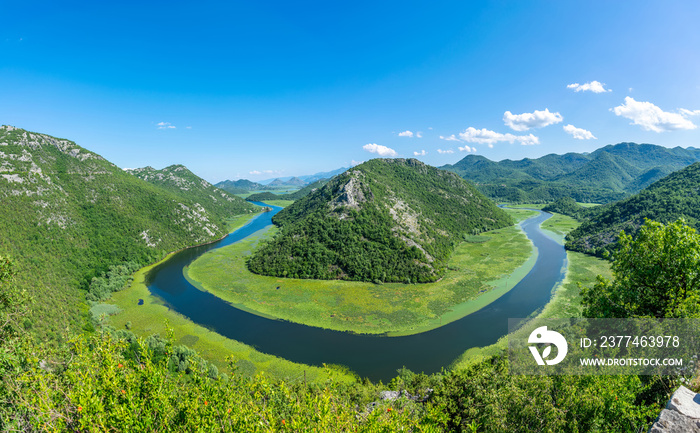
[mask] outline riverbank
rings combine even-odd
[[[580,317],[582,312],[580,291],[580,287],[590,287],[595,284],[597,275],[602,275],[607,278],[612,278],[610,263],[603,259],[572,251],[567,251],[567,260],[568,264],[565,278],[553,291],[552,298],[536,317],[541,318],[557,318]],[[459,369],[468,367],[490,357],[501,354],[508,349],[508,334],[493,345],[470,349],[465,352],[451,365],[449,369]],[[557,235],[556,239],[562,239],[571,230],[581,224],[571,217],[556,213],[542,224],[542,229]]]
[[[122,311],[108,318],[108,323],[117,329],[129,329],[140,337],[155,334],[166,336],[171,330],[175,344],[183,344],[194,349],[205,359],[213,363],[223,372],[228,372],[227,357],[233,357],[239,370],[249,377],[260,372],[277,379],[284,379],[289,382],[306,381],[310,383],[325,383],[329,380],[347,383],[355,381],[355,376],[342,368],[330,367],[326,368],[291,362],[282,358],[262,353],[250,346],[225,337],[193,322],[180,314],[172,310],[159,298],[151,294],[145,282],[146,276],[150,270],[169,259],[175,251],[160,261],[136,271],[130,286],[119,292],[115,292],[109,302],[115,304]],[[229,227],[232,231],[244,226],[260,214],[254,214],[231,218]]]
[[[191,264],[185,273],[189,281],[201,290],[205,290],[243,310],[268,318],[276,318],[321,328],[365,334],[412,335],[434,329],[461,318],[487,305],[509,291],[529,272],[537,258],[536,251],[519,226],[512,226],[469,238],[457,247],[449,263],[447,275],[438,282],[423,284],[376,284],[359,282],[291,279],[263,276],[251,273],[245,265],[245,259],[253,250],[255,244],[274,235],[276,228],[255,234],[234,244],[206,253]],[[517,219],[523,219],[536,213],[524,210],[508,210]]]

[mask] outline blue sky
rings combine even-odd
[[[415,157],[435,166],[456,162],[471,152],[496,160],[535,157],[550,153],[583,152],[623,141],[645,142],[669,146],[700,146],[700,3],[693,1],[567,1],[339,2],[283,1],[54,2],[25,0],[3,1],[0,34],[0,123],[71,139],[122,167],[165,166],[180,162],[211,182],[242,177],[254,180],[327,171],[379,156]]]

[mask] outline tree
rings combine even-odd
[[[26,305],[27,297],[25,292],[18,289],[14,283],[14,266],[13,261],[6,257],[0,256],[0,346],[7,342],[19,332],[20,319],[27,313],[27,307]]]
[[[612,282],[600,276],[594,288],[582,288],[582,303],[584,307],[584,317],[657,317],[700,317],[700,235],[682,219],[666,225],[647,219],[634,239],[623,231],[620,235],[618,248],[614,254]]]

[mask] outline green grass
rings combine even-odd
[[[293,200],[269,200],[264,203],[275,206],[286,207],[290,205],[295,201]]]
[[[580,287],[590,287],[594,285],[598,274],[611,279],[612,273],[609,262],[590,255],[571,251],[567,251],[567,268],[565,278],[554,290],[550,301],[536,317],[541,318],[559,318],[580,317],[582,312],[580,292]],[[469,349],[452,364],[451,369],[465,368],[493,356],[500,354],[508,348],[508,338],[516,337],[517,334],[504,336],[496,343],[489,346]],[[542,228],[560,239],[570,230],[581,224],[572,218],[559,214],[555,214],[542,224]]]
[[[512,216],[516,223],[518,223],[528,218],[538,215],[537,212],[529,209],[517,208],[511,208],[509,207],[504,209]]]
[[[144,282],[145,275],[155,264],[137,271],[131,286],[119,292],[114,293],[111,301],[123,311],[106,319],[113,326],[118,329],[125,329],[127,323],[131,322],[131,330],[138,335],[145,336],[153,334],[168,335],[168,329],[172,329],[175,344],[184,344],[196,350],[204,358],[214,363],[223,372],[226,368],[225,357],[232,355],[243,373],[250,376],[262,371],[275,378],[293,381],[303,380],[306,373],[306,381],[322,383],[329,379],[342,382],[350,382],[355,380],[351,374],[331,368],[325,368],[295,363],[278,357],[262,353],[247,345],[227,338],[194,323],[185,317],[163,305],[159,298],[152,296]],[[143,305],[138,305],[139,299],[143,299]]]
[[[541,209],[547,205],[542,203],[540,204],[510,204],[506,203],[504,204],[510,208],[522,208],[537,209]]]
[[[542,223],[541,228],[559,243],[563,245],[566,234],[580,225],[580,222],[573,218],[562,214],[555,213],[551,218]]]
[[[479,309],[506,293],[532,268],[536,259],[531,243],[516,225],[483,234],[484,242],[464,242],[457,247],[448,264],[448,271],[445,277],[434,283],[408,285],[396,283],[378,285],[370,283],[333,280],[311,280],[271,277],[254,274],[247,269],[245,261],[259,241],[274,235],[276,228],[257,233],[235,244],[209,252],[198,259],[186,270],[186,276],[196,287],[210,292],[244,310],[267,317],[272,317],[323,328],[360,333],[399,335],[415,334],[447,324]]]
[[[254,218],[260,215],[260,213],[255,213],[253,214],[248,214],[238,215],[233,217],[226,220],[226,230],[230,233],[244,226]]]

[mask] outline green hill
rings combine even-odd
[[[666,175],[700,160],[700,149],[676,147],[672,149],[650,144],[621,143],[601,148],[589,154],[568,153],[563,155],[551,154],[535,159],[491,161],[482,156],[470,155],[453,165],[447,165],[440,168],[455,172],[474,183],[481,192],[496,200],[514,202],[551,202],[563,197],[570,197],[577,201],[606,203],[618,200],[635,193]]]
[[[685,168],[675,172],[649,186],[637,194],[613,204],[604,207],[589,215],[587,220],[578,228],[568,234],[566,245],[569,249],[600,255],[612,250],[622,229],[629,234],[635,234],[646,218],[665,223],[671,222],[683,217],[692,227],[699,228],[700,214],[700,163],[695,163]]]
[[[122,263],[146,264],[162,257],[168,252],[192,245],[217,239],[225,234],[225,223],[210,210],[211,206],[203,205],[132,176],[100,156],[81,147],[70,141],[3,125],[0,130],[0,219],[0,252],[13,258],[17,263],[18,285],[28,289],[35,300],[34,314],[25,321],[25,326],[51,338],[59,338],[69,329],[79,329],[84,326],[87,309],[85,290],[93,278],[108,270],[110,266]]]
[[[150,167],[126,170],[139,178],[189,200],[200,205],[218,218],[224,220],[232,215],[259,211],[259,208],[232,194],[218,188],[193,173],[182,165],[172,165],[161,170]]]
[[[292,193],[284,194],[277,194],[270,192],[265,192],[253,194],[247,197],[246,200],[251,201],[264,202],[270,200],[297,200],[307,195],[328,183],[329,179],[321,179],[310,184]]]
[[[227,180],[215,184],[216,187],[228,192],[231,194],[243,194],[248,193],[252,191],[269,189],[268,187],[262,184],[255,182],[250,181],[246,179],[240,179],[235,181]]]
[[[424,164],[414,159],[375,159],[357,166],[334,178],[322,188],[300,199],[276,215],[272,221],[282,228],[273,240],[259,248],[249,260],[248,265],[253,272],[268,275],[302,278],[424,282],[437,280],[444,272],[446,263],[456,243],[462,240],[463,236],[512,224],[510,217],[458,176]]]

